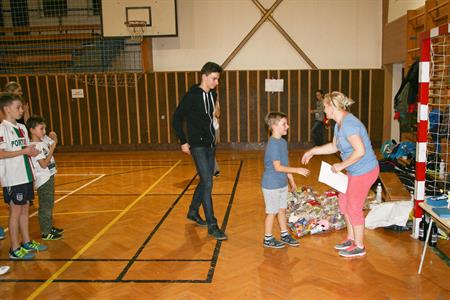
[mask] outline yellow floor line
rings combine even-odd
[[[100,231],[81,249],[67,262],[58,270],[45,282],[34,291],[27,299],[31,300],[36,298],[41,293],[60,275],[72,265],[73,260],[77,259],[85,252],[101,237],[122,217],[134,206],[148,193],[157,185],[176,167],[182,162],[179,160],[155,182],[137,198],[130,204]]]
[[[58,215],[70,215],[83,214],[87,214],[104,213],[120,212],[124,211],[121,209],[119,210],[108,210],[90,211],[81,211],[69,212],[53,213],[53,216]],[[8,215],[2,215],[0,218],[7,218],[10,216]]]

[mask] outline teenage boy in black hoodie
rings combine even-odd
[[[212,199],[213,176],[215,160],[215,131],[213,123],[214,106],[217,94],[214,90],[218,84],[222,68],[217,64],[212,62],[208,62],[201,68],[201,83],[193,86],[190,89],[184,96],[178,106],[173,116],[173,125],[176,135],[180,141],[181,145],[181,151],[192,156],[200,179],[199,183],[195,190],[187,216],[187,218],[202,226],[208,226],[208,234],[219,240],[226,240],[227,236],[218,228],[217,221],[214,215]],[[200,205],[202,205],[206,219],[206,222],[200,217],[199,212]],[[187,138],[181,123],[186,119],[188,134]]]

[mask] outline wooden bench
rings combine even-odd
[[[383,198],[385,202],[394,201],[407,201],[411,198],[410,194],[406,189],[403,184],[400,180],[396,173],[386,172],[381,172],[379,176],[383,187]]]

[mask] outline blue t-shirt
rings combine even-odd
[[[288,149],[286,140],[282,138],[278,139],[270,137],[265,151],[264,162],[265,168],[264,173],[262,179],[262,187],[266,189],[277,189],[282,188],[287,186],[287,173],[277,172],[274,168],[273,161],[280,161],[280,164],[284,166],[288,166]]]
[[[378,163],[365,127],[360,120],[353,115],[349,113],[343,120],[341,128],[335,123],[334,134],[336,138],[336,143],[337,147],[340,152],[342,161],[346,159],[355,151],[347,139],[351,135],[359,135],[365,147],[365,155],[358,161],[346,168],[349,174],[353,176],[356,176],[364,174],[374,169],[378,164]]]

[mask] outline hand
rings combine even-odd
[[[305,176],[305,177],[309,175],[310,173],[310,171],[308,169],[304,168],[297,168],[297,172],[296,172],[297,174]]]
[[[293,181],[291,181],[290,184],[290,192],[295,192],[297,191],[297,187],[295,182]]]
[[[331,169],[333,173],[338,173],[344,169],[341,163],[336,163],[332,165]]]
[[[55,146],[58,141],[57,134],[53,131],[51,131],[48,135],[55,143],[54,142]]]
[[[305,165],[309,163],[310,159],[314,156],[313,149],[315,148],[311,149],[305,153],[304,154],[301,160],[301,163]]]
[[[181,145],[181,151],[189,155],[191,154],[190,149],[190,145],[188,143],[184,143],[186,144]]]
[[[38,155],[41,152],[34,147],[37,145],[31,145],[27,146],[22,150],[24,155],[29,155],[27,156],[34,157]]]

